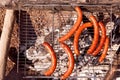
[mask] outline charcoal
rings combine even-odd
[[[120,45],[118,49],[116,52],[117,55],[120,54]]]
[[[112,42],[115,44],[120,44],[120,18],[116,18],[114,22],[114,24],[115,22],[114,27],[111,34],[112,34],[111,39],[112,37]]]

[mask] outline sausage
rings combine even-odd
[[[108,50],[109,44],[109,38],[107,36],[104,44],[104,49],[101,56],[100,56],[99,60],[100,64],[105,58]]]
[[[81,7],[76,6],[78,7],[75,7],[76,12],[77,10],[78,17],[76,22],[67,34],[66,34],[60,38],[59,37],[59,42],[62,42],[66,40],[71,37],[72,33],[73,35],[74,33],[78,28],[81,23],[82,19],[82,12],[80,8]]]
[[[89,17],[93,25],[94,31],[94,37],[92,43],[87,52],[88,54],[92,54],[92,53],[95,49],[98,43],[99,35],[99,30],[98,23],[96,19],[92,14],[90,17]]]
[[[52,63],[49,69],[46,71],[44,73],[45,76],[49,76],[55,71],[57,64],[57,58],[53,49],[48,42],[44,42],[43,45],[43,47],[44,45],[46,49],[47,49],[51,56]]]
[[[97,23],[99,24],[100,29],[102,33],[99,45],[98,46],[94,52],[93,51],[92,55],[96,56],[100,51],[104,45],[104,44],[106,37],[106,30],[104,24],[101,22]]]
[[[75,34],[74,38],[73,47],[74,45],[75,54],[78,55],[80,54],[78,46],[79,41],[79,37],[83,30],[88,27],[92,27],[92,23],[90,22],[86,22],[88,23],[85,23],[81,26],[79,27]]]
[[[72,72],[74,68],[74,57],[70,48],[64,43],[60,43],[62,47],[68,55],[68,61],[69,59],[68,63],[69,61],[68,66],[68,70],[61,76],[61,80],[63,80],[67,78],[69,75],[70,77],[70,75]]]

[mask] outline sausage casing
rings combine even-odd
[[[69,63],[67,71],[61,76],[61,80],[63,80],[67,78],[69,75],[70,77],[70,75],[72,72],[74,68],[74,57],[71,50],[65,43],[61,43],[62,48],[63,48],[68,55],[68,58],[69,62],[68,60]]]
[[[78,17],[76,22],[67,34],[66,34],[60,38],[59,39],[60,42],[62,42],[66,40],[72,36],[72,33],[73,35],[76,30],[77,30],[81,23],[82,19],[82,12],[80,8],[81,7],[76,6],[78,7],[75,7],[76,12],[77,10]]]
[[[109,38],[107,36],[104,44],[104,49],[99,59],[100,64],[105,58],[108,50],[109,44]]]
[[[92,54],[92,55],[96,56],[100,51],[104,45],[104,44],[106,37],[106,30],[104,24],[101,22],[97,23],[99,24],[100,29],[102,33],[99,45],[98,46]]]
[[[57,58],[55,53],[53,49],[48,42],[44,42],[43,45],[43,47],[44,45],[46,49],[47,49],[51,56],[51,59],[52,63],[50,67],[47,71],[44,72],[44,75],[49,76],[55,71],[57,64]]]

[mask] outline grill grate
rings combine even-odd
[[[68,63],[67,55],[64,51],[60,46],[58,41],[57,40],[59,37],[67,33],[77,19],[77,15],[75,11],[69,10],[62,11],[58,9],[55,8],[55,5],[53,9],[52,7],[52,10],[43,10],[31,8],[31,9],[26,8],[25,10],[20,10],[19,12],[20,36],[19,34],[20,42],[19,51],[18,70],[21,70],[24,74],[24,78],[49,78],[58,79],[60,75],[64,73],[66,71],[67,67],[67,61]],[[103,64],[93,65],[91,61],[91,63],[89,62],[91,59],[92,58],[95,60],[97,59],[95,58],[88,56],[87,55],[78,57],[78,58],[74,55],[76,62],[75,67],[73,72],[69,78],[71,80],[75,79],[79,80],[92,79],[98,80],[102,80],[105,78],[106,74],[112,66],[113,58],[114,54],[113,53],[113,49],[111,48],[112,44],[112,41],[110,45],[110,47],[108,51],[108,54]],[[42,73],[43,72],[50,66],[51,62],[50,56],[48,53],[41,44],[41,43],[45,41],[46,41],[50,43],[53,47],[56,53],[58,61],[57,63],[57,67],[55,71],[52,76],[46,77],[48,76],[43,76]],[[110,12],[110,13],[103,11],[104,18],[103,22],[104,21],[106,25],[107,35],[111,36],[110,32],[113,27],[111,20],[112,22],[112,7],[110,6],[105,6],[103,7],[109,8]],[[89,31],[85,30],[82,35],[80,39],[80,45],[82,53],[85,54],[87,46],[91,44],[91,41],[86,41],[89,39],[90,35],[87,34],[92,34],[92,32],[90,28]],[[83,13],[85,16],[89,16],[91,14],[95,15],[97,18],[97,16],[101,11],[95,10],[95,13],[94,11],[84,10]],[[74,53],[73,44],[73,37],[70,38],[70,39],[65,42],[71,49]],[[85,6],[85,8],[87,8],[92,7],[90,6]],[[96,6],[91,6],[93,7],[92,8],[96,9]],[[102,7],[102,6],[97,6],[97,8]],[[108,21],[107,23],[107,19],[109,19]]]

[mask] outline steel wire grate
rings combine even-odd
[[[53,10],[45,10],[41,9],[27,8],[24,10],[20,10],[19,12],[19,16],[20,32],[19,30],[20,36],[19,34],[20,41],[19,52],[18,69],[24,72],[24,78],[49,78],[58,79],[60,75],[64,73],[67,69],[67,61],[68,63],[67,55],[64,51],[60,46],[58,41],[58,38],[67,33],[75,22],[77,18],[77,14],[75,11],[71,10],[67,10],[69,6],[63,6],[66,7],[66,10],[60,10],[55,7],[57,6],[53,6],[52,9]],[[92,29],[85,29],[82,34],[80,38],[80,42],[79,43],[82,55],[79,57],[78,58],[74,55],[76,63],[75,63],[73,72],[69,78],[67,79],[72,80],[85,80],[89,79],[96,80],[103,80],[105,77],[107,73],[112,66],[112,65],[114,54],[113,55],[114,51],[112,47],[111,49],[112,43],[111,41],[109,49],[108,52],[108,54],[106,58],[102,64],[99,64],[95,65],[91,62],[97,60],[97,58],[85,55],[87,48],[91,43],[92,36]],[[114,24],[112,21],[112,7],[110,6],[82,6],[83,13],[85,18],[84,19],[83,18],[84,22],[89,21],[86,18],[91,14],[92,14],[98,18],[99,21],[100,19],[104,22],[105,22],[107,33],[107,35],[111,35],[110,33],[114,26]],[[50,43],[55,51],[57,56],[58,61],[57,62],[57,67],[55,71],[51,76],[47,77],[48,76],[43,76],[42,73],[50,66],[51,62],[50,56],[48,53],[41,44],[44,42],[45,41],[46,41]],[[68,45],[69,45],[74,54],[73,43],[73,38],[75,37],[72,37],[68,40],[64,42]],[[103,9],[99,10],[99,8],[104,8],[109,10],[109,13],[108,11]],[[93,11],[88,10],[89,8],[93,8]],[[102,20],[100,15],[104,16]],[[86,11],[85,9],[86,7]]]

